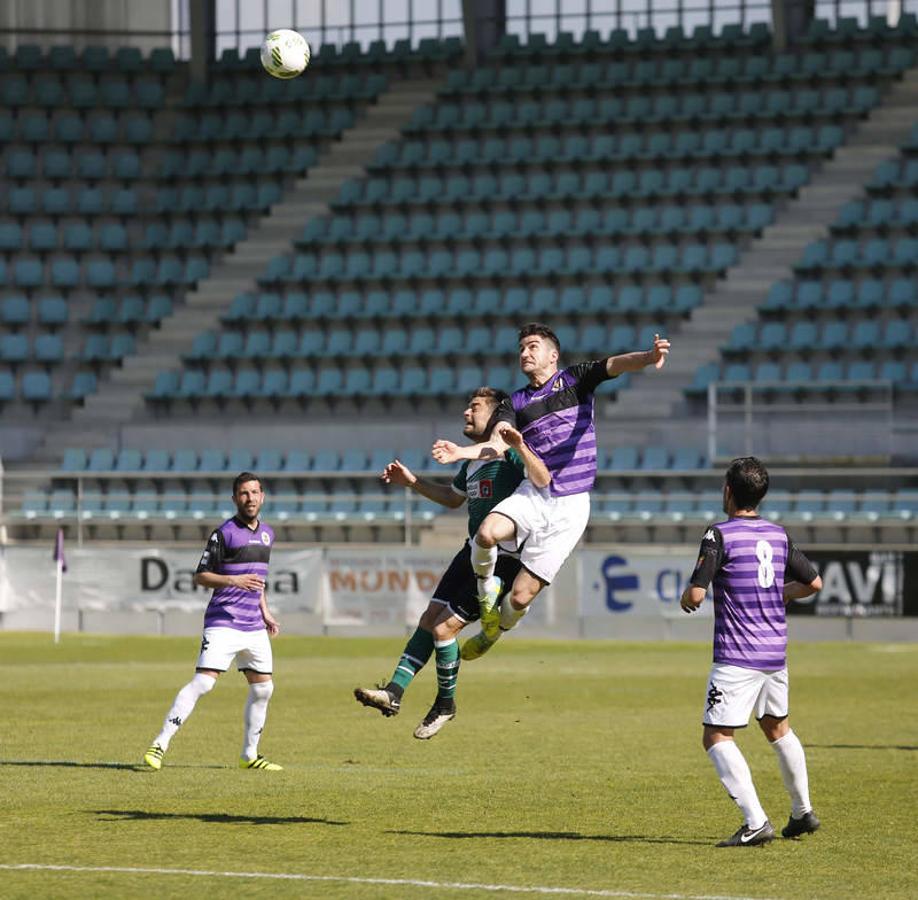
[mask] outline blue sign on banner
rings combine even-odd
[[[684,558],[657,552],[625,551],[627,555],[593,550],[584,550],[579,554],[580,576],[580,614],[584,616],[616,615],[665,616],[682,616],[678,601],[695,561],[692,549],[687,551]],[[712,615],[709,602],[702,606],[701,615]]]

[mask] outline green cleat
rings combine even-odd
[[[477,659],[490,650],[499,638],[501,634],[499,629],[493,638],[489,637],[483,630],[473,637],[467,640],[462,646],[460,655],[462,659],[468,661]]]
[[[283,767],[277,764],[267,761],[264,757],[259,755],[255,759],[249,760],[241,758],[239,762],[239,768],[244,769],[255,769],[273,771],[282,771]]]
[[[162,762],[165,752],[158,744],[154,744],[144,753],[143,761],[146,765],[154,770],[160,770],[162,766]]]
[[[500,619],[500,609],[499,602],[503,587],[503,580],[495,575],[483,581],[479,581],[479,601],[481,625],[482,631],[493,643],[499,635]]]

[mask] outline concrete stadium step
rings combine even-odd
[[[807,243],[829,236],[829,229],[844,204],[863,195],[863,189],[879,161],[897,156],[899,145],[909,136],[918,104],[918,68],[912,68],[891,89],[880,106],[861,122],[851,137],[780,212],[776,221],[742,253],[738,262],[704,297],[704,302],[680,328],[670,335],[674,343],[671,360],[662,372],[641,377],[615,403],[613,418],[622,428],[656,418],[661,421],[681,415],[683,440],[694,446],[703,443],[705,417],[689,416],[683,392],[702,363],[720,361],[720,348],[738,324],[757,318],[757,308],[777,280],[793,278],[793,268]],[[673,389],[673,379],[679,382],[678,390]]]

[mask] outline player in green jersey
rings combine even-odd
[[[413,732],[417,739],[430,739],[456,714],[455,693],[460,657],[457,636],[464,626],[480,618],[476,580],[470,562],[470,546],[467,540],[445,572],[414,632],[406,645],[390,680],[384,687],[354,689],[355,698],[364,705],[380,710],[384,716],[398,715],[403,693],[433,654],[436,660],[438,695],[429,712]],[[550,476],[544,464],[526,445],[520,433],[512,428],[501,433],[506,447],[503,453],[484,460],[465,461],[450,485],[419,478],[397,459],[387,466],[381,477],[387,483],[406,487],[443,506],[456,509],[468,500],[468,535],[473,537],[482,521],[496,504],[513,493],[527,476],[536,487],[548,487]],[[508,395],[492,388],[482,386],[472,394],[464,414],[464,435],[477,443],[489,440],[496,408]],[[507,586],[511,585],[521,565],[515,555],[501,554],[497,561],[497,574]]]

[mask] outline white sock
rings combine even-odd
[[[759,829],[768,819],[758,799],[747,762],[734,740],[723,740],[714,744],[707,752],[726,791],[737,804],[744,816],[746,824],[751,830]]]
[[[509,597],[506,597],[501,605],[500,629],[504,631],[512,629],[528,611],[529,607],[527,606],[521,609],[516,609],[513,607]]]
[[[250,683],[244,714],[244,739],[242,751],[242,757],[247,760],[256,759],[258,745],[264,726],[266,718],[268,703],[273,692],[273,681]]]
[[[791,799],[792,809],[791,815],[795,818],[800,818],[806,813],[812,810],[808,789],[808,777],[804,749],[793,730],[789,730],[786,734],[771,744],[776,754],[784,785]]]
[[[169,744],[172,738],[191,713],[200,697],[209,692],[215,685],[216,679],[211,676],[200,673],[196,673],[193,679],[178,692],[164,722],[162,730],[154,742],[164,750],[168,749]]]
[[[474,572],[479,579],[486,579],[493,576],[498,554],[497,547],[485,548],[480,546],[475,539],[471,541],[471,561]]]

